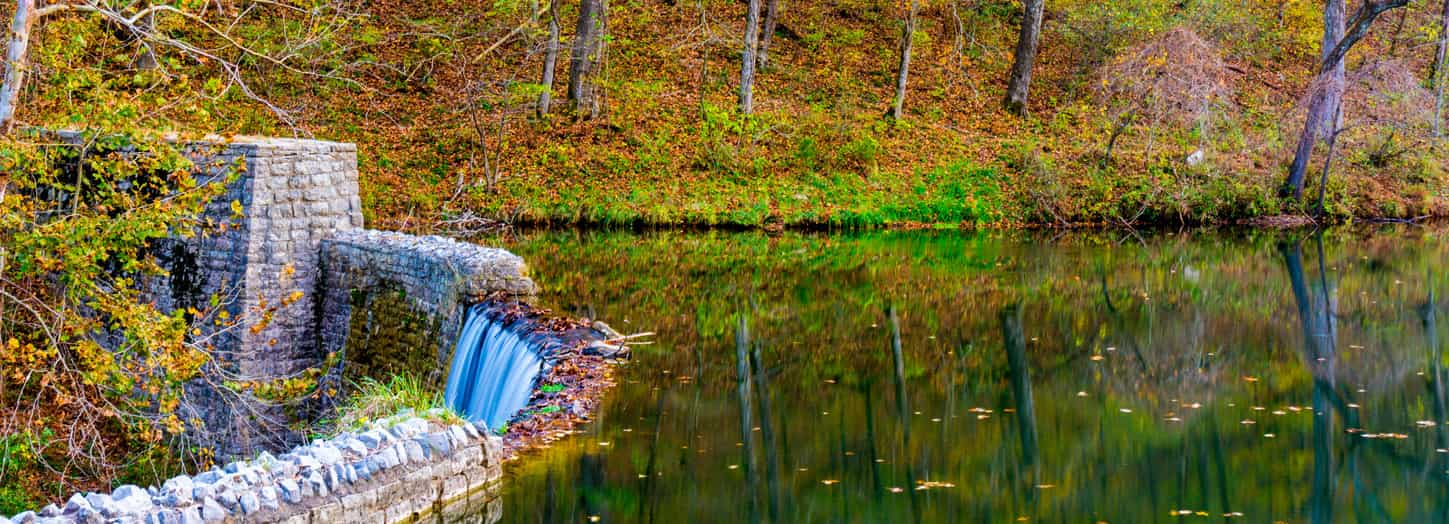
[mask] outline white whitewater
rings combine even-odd
[[[445,392],[445,402],[453,410],[471,421],[481,421],[496,431],[525,406],[531,395],[534,382],[543,369],[544,361],[524,339],[501,323],[489,318],[483,305],[473,305],[456,344]]]

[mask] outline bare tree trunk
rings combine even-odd
[[[568,96],[571,108],[576,113],[581,114],[586,110],[591,117],[595,112],[595,86],[592,78],[598,66],[603,22],[603,0],[581,0],[571,57]]]
[[[542,86],[537,109],[537,113],[540,117],[549,114],[551,106],[551,98],[555,74],[557,56],[560,45],[560,28],[558,20],[558,4],[560,0],[550,0],[549,9],[549,33],[541,81]]]
[[[916,0],[910,0],[908,11],[902,33],[900,45],[900,53],[894,102],[889,114],[889,118],[900,119],[903,113],[903,106],[906,93],[914,32],[915,32],[918,5]]]
[[[14,125],[14,115],[25,78],[27,51],[34,22],[35,0],[17,0],[16,9],[11,27],[11,32],[6,51],[5,61],[6,71],[3,82],[0,86],[0,134],[8,134]]]
[[[1045,0],[1023,0],[1023,17],[1004,104],[1007,110],[1020,115],[1026,114],[1029,87],[1036,54],[1037,54]]]
[[[753,109],[753,84],[758,44],[759,19],[761,7],[760,0],[748,0],[748,8],[747,12],[742,61],[741,80],[739,95],[740,111],[745,114],[751,114]]]
[[[1344,58],[1350,48],[1365,36],[1375,19],[1383,12],[1406,5],[1409,0],[1368,0],[1357,10],[1351,24],[1344,24],[1345,0],[1329,0],[1325,8],[1325,29],[1322,44],[1322,61],[1303,130],[1300,136],[1288,177],[1280,191],[1280,196],[1291,196],[1295,199],[1301,199],[1307,165],[1316,144],[1320,139],[1326,139],[1338,126],[1339,111],[1344,83]]]
[[[155,52],[150,43],[138,35],[138,39],[142,50],[142,55],[138,58],[137,67],[144,70],[151,70],[156,68],[159,64],[155,55]],[[154,12],[142,18],[140,25],[145,34],[154,34],[156,25]]]
[[[758,69],[764,69],[768,67],[768,53],[778,21],[779,11],[779,0],[767,0],[763,30],[760,36],[760,42],[758,48]]]
[[[1430,81],[1436,92],[1436,103],[1434,129],[1436,138],[1442,136],[1442,125],[1444,101],[1444,91],[1446,61],[1449,57],[1449,0],[1445,0],[1441,14],[1440,33],[1436,48],[1435,59],[1431,65]]]

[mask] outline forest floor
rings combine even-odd
[[[409,230],[445,230],[481,217],[521,223],[810,227],[1090,225],[1231,223],[1258,217],[1306,215],[1313,205],[1276,197],[1302,120],[1301,100],[1312,77],[1317,37],[1314,5],[1253,2],[1229,8],[1210,2],[1177,3],[1139,0],[1103,5],[1074,0],[1050,5],[1027,118],[999,108],[1019,16],[1011,2],[931,3],[922,11],[904,119],[884,119],[894,79],[900,14],[876,1],[788,3],[756,89],[757,111],[747,118],[734,108],[743,2],[639,2],[614,6],[600,117],[577,121],[562,111],[541,119],[532,114],[540,34],[517,39],[486,53],[509,26],[494,18],[439,19],[437,2],[394,3],[368,19],[377,35],[442,34],[432,47],[396,37],[369,48],[386,62],[427,64],[425,73],[374,81],[348,98],[301,92],[297,104],[309,107],[303,126],[316,137],[359,143],[364,199],[370,225]],[[1384,19],[1352,59],[1344,132],[1325,193],[1330,220],[1440,216],[1449,213],[1445,142],[1428,136],[1433,97],[1416,79],[1427,67],[1433,9],[1415,8]],[[1177,27],[1201,36],[1206,49],[1185,59],[1213,62],[1210,67],[1164,68],[1149,55],[1144,70],[1122,69],[1124,61],[1182,45]],[[1187,85],[1211,84],[1215,98],[1174,98],[1131,76],[1187,75]],[[1324,148],[1319,146],[1306,195],[1315,195]]]
[[[366,2],[311,65],[330,71],[322,80],[258,68],[257,94],[288,110],[295,125],[282,126],[272,112],[232,92],[207,115],[223,133],[306,136],[358,144],[364,209],[370,226],[411,231],[465,230],[485,219],[520,223],[774,227],[990,226],[1230,223],[1257,217],[1308,214],[1314,205],[1276,196],[1302,125],[1304,99],[1315,71],[1321,30],[1320,4],[1255,0],[1065,0],[1049,3],[1025,118],[1000,109],[1020,17],[1020,4],[1007,0],[927,1],[920,11],[903,119],[884,118],[893,95],[903,8],[886,0],[783,1],[783,13],[755,87],[756,112],[746,117],[736,109],[745,4],[728,0],[620,2],[611,6],[597,118],[575,119],[565,108],[568,48],[559,58],[553,115],[534,115],[546,34],[534,2],[515,0],[461,6],[452,0]],[[1324,193],[1330,220],[1449,215],[1446,141],[1431,136],[1435,97],[1425,81],[1438,30],[1435,6],[1419,3],[1383,16],[1349,57],[1349,85],[1337,155]],[[570,42],[578,5],[560,1],[564,46]],[[1325,146],[1311,161],[1306,194],[1315,197]],[[44,122],[44,102],[28,105],[25,121]]]

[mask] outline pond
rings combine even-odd
[[[503,522],[961,522],[1052,521],[1163,522],[1222,519],[1258,522],[1449,522],[1449,440],[1440,320],[1449,283],[1439,264],[1449,253],[1445,227],[1350,228],[1324,233],[1232,230],[1141,233],[906,231],[841,234],[705,232],[524,232],[504,243],[530,262],[548,307],[606,320],[621,332],[655,331],[655,344],[637,347],[615,390],[581,432],[508,465],[501,500]]]

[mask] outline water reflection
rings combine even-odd
[[[1445,282],[1433,268],[1449,254],[1442,228],[1340,231],[1322,235],[1240,232],[1151,235],[1123,242],[1106,233],[1050,237],[1028,233],[892,232],[846,235],[719,233],[533,233],[509,242],[533,264],[551,305],[659,333],[659,345],[639,348],[619,387],[584,433],[510,466],[501,519],[511,522],[681,522],[942,522],[1015,520],[1169,522],[1181,519],[1311,522],[1449,522],[1449,452],[1434,290]]]

